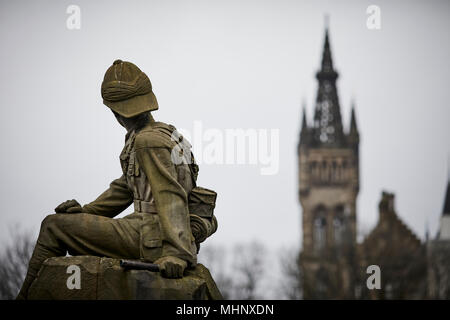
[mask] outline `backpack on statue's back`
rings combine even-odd
[[[212,190],[197,186],[196,183],[199,169],[191,152],[191,162],[189,165],[193,179],[194,187],[189,194],[188,199],[188,205],[190,217],[191,229],[194,236],[197,247],[197,253],[200,248],[200,243],[204,242],[209,237],[216,232],[218,226],[216,217],[213,215],[217,197],[217,193]]]
[[[171,139],[175,144],[175,150],[179,152],[171,154],[177,157],[183,157],[184,159],[177,158],[175,162],[181,162],[188,165],[191,175],[193,188],[188,195],[188,205],[191,230],[194,237],[198,252],[200,247],[200,243],[204,242],[209,237],[217,230],[217,220],[214,215],[214,211],[217,195],[215,191],[197,186],[196,182],[199,170],[199,168],[195,161],[194,156],[191,150],[192,146],[176,129],[173,125],[169,125],[169,129],[167,133],[171,135]]]

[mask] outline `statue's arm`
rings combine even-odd
[[[82,207],[82,212],[94,214],[112,218],[119,214],[129,206],[133,201],[133,194],[129,189],[127,185],[126,179],[123,174],[121,177],[111,182],[110,187],[105,191],[95,200],[87,204]]]
[[[182,186],[177,180],[177,174],[175,166],[171,159],[170,149],[166,147],[148,147],[153,143],[146,141],[143,142],[136,139],[136,153],[137,159],[147,178],[150,184],[160,222],[163,248],[161,257],[169,257],[171,256],[182,259],[188,262],[192,265],[196,264],[195,244],[190,227],[190,223],[188,207],[188,197],[186,192]]]

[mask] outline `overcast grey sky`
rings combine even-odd
[[[330,15],[330,37],[335,68],[339,71],[338,87],[344,126],[348,127],[351,101],[354,97],[361,138],[361,189],[358,201],[358,222],[361,229],[372,229],[378,218],[377,206],[382,188],[395,193],[398,215],[423,238],[427,221],[433,236],[437,230],[447,179],[447,161],[450,150],[450,92],[448,82],[450,71],[450,1],[296,1],[292,0],[248,1],[38,1],[0,1],[0,36],[2,47],[0,54],[0,97],[1,145],[0,239],[5,240],[7,227],[18,223],[37,232],[41,220],[62,201],[74,198],[83,203],[91,201],[107,188],[109,182],[121,174],[118,157],[123,145],[124,131],[101,101],[100,86],[105,70],[118,58],[136,63],[150,78],[161,108],[153,117],[191,131],[194,121],[201,120],[204,128],[231,129],[235,128],[280,129],[280,169],[277,175],[263,176],[256,165],[201,165],[198,184],[215,190],[219,193],[216,211],[220,229],[208,242],[212,244],[230,244],[257,239],[272,248],[301,243],[301,211],[297,198],[297,150],[302,98],[306,100],[309,121],[312,117],[317,86],[314,75],[319,67],[324,35],[324,13]],[[76,3],[81,9],[81,30],[68,30],[66,7]],[[368,30],[366,8],[373,3],[381,8],[381,30]]]

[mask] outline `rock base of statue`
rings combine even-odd
[[[178,279],[168,279],[163,277],[157,272],[142,270],[126,270],[120,267],[120,260],[116,259],[88,256],[74,256],[72,257],[58,257],[47,259],[39,271],[38,276],[29,289],[28,299],[49,299],[66,300],[70,299],[81,300],[101,300],[160,299],[169,300],[173,299],[194,300],[217,300],[223,299],[208,269],[200,263],[193,269],[186,270],[184,278]]]

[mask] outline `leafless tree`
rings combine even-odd
[[[235,298],[240,299],[251,300],[260,298],[258,291],[262,279],[264,275],[265,267],[266,248],[260,243],[255,241],[248,244],[243,244],[237,245],[234,249],[234,262],[236,283],[235,290]]]
[[[222,246],[210,246],[206,245],[201,248],[199,255],[199,262],[203,263],[210,271],[218,287],[222,294],[225,299],[234,299],[234,284],[232,276],[232,273],[227,265],[227,257],[228,257],[226,248]]]
[[[225,299],[245,299],[247,300],[261,298],[257,291],[260,290],[261,280],[264,274],[264,270],[266,249],[263,245],[257,242],[236,245],[232,248],[227,248],[219,246],[205,246],[200,250],[199,261],[205,264],[209,269],[212,274],[215,281]]]
[[[9,243],[0,252],[0,299],[4,300],[7,299],[14,299],[18,293],[25,277],[29,262],[34,246],[34,238],[31,232],[22,231],[17,227],[11,229],[10,233],[11,235]]]
[[[279,293],[279,297],[290,300],[297,300],[302,299],[302,278],[301,269],[299,263],[299,250],[295,248],[288,249],[284,249],[280,250],[280,267],[281,271],[277,289]]]

